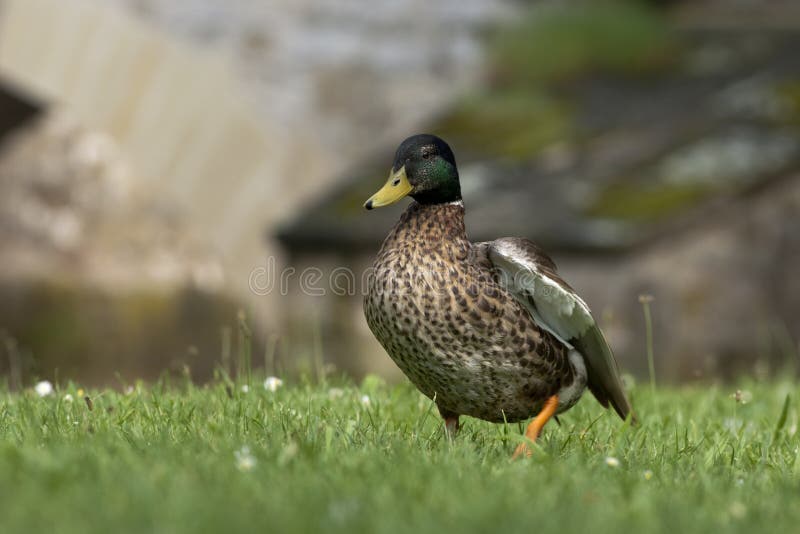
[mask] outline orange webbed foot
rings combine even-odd
[[[519,444],[512,455],[512,459],[516,460],[520,457],[530,457],[532,454],[532,450],[529,445],[527,439],[531,442],[535,442],[544,426],[555,414],[558,407],[558,396],[554,395],[547,399],[541,411],[528,426],[525,433],[527,440]]]

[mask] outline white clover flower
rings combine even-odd
[[[731,396],[736,402],[742,404],[746,404],[752,400],[753,396],[751,392],[747,391],[740,390],[736,390]]]
[[[48,380],[38,382],[35,386],[35,391],[39,397],[44,397],[48,396],[52,394],[54,390],[52,385]]]
[[[732,434],[736,434],[743,426],[744,422],[739,419],[733,418],[724,418],[722,423],[724,428],[731,432]]]
[[[365,407],[369,407],[371,404],[371,400],[369,396],[365,394],[360,397],[360,403]]]
[[[256,465],[256,459],[252,455],[248,446],[244,446],[238,450],[234,452],[236,462],[236,466],[240,471],[245,472],[251,471]]]
[[[610,456],[605,458],[605,462],[607,466],[614,468],[616,468],[620,466],[620,461],[615,457]]]
[[[283,385],[283,381],[281,379],[274,376],[270,376],[265,379],[264,384],[264,389],[268,391],[273,392],[277,391],[277,389]]]
[[[71,403],[74,401],[74,398],[71,394],[67,393],[63,398],[64,402]]]
[[[334,387],[335,388],[330,388],[328,391],[328,398],[332,400],[340,398],[344,396],[344,391],[343,389]]]
[[[285,465],[295,457],[298,452],[299,448],[297,444],[293,441],[287,444],[281,452],[278,458],[279,465]]]
[[[248,393],[250,388],[249,389],[249,385],[245,384],[241,386],[241,391],[244,393]]]
[[[729,512],[731,516],[735,519],[740,519],[744,518],[747,513],[747,509],[745,505],[738,501],[734,501],[729,508]]]
[[[328,514],[333,522],[339,524],[343,524],[358,513],[361,506],[359,501],[356,499],[350,498],[331,502],[328,508]]]

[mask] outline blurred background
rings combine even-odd
[[[121,0],[0,0],[0,373],[14,389],[39,378],[107,384],[177,372],[202,382],[244,357],[274,374],[335,370],[359,377],[375,372],[396,380],[400,374],[368,331],[362,315],[362,275],[403,206],[365,213],[361,203],[383,183],[397,143],[414,132],[436,132],[452,145],[460,167],[470,237],[476,241],[508,235],[527,236],[549,249],[563,274],[593,308],[623,368],[635,375],[647,374],[644,303],[652,309],[656,371],[661,380],[718,380],[741,373],[795,372],[800,346],[800,4],[792,0],[595,1],[451,0]]]

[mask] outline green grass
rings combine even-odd
[[[201,388],[185,384],[138,386],[133,392],[89,391],[94,410],[90,411],[72,384],[43,399],[30,391],[15,395],[0,389],[0,532],[106,533],[111,532],[447,532],[712,532],[794,531],[800,522],[800,467],[797,430],[797,385],[788,381],[739,384],[753,396],[745,405],[732,398],[735,387],[720,386],[659,389],[655,400],[646,386],[632,391],[642,425],[632,429],[602,409],[588,395],[557,424],[549,424],[531,460],[513,462],[508,458],[519,438],[518,425],[494,425],[466,418],[464,429],[452,445],[443,438],[438,417],[430,402],[409,386],[390,387],[373,378],[360,386],[287,385],[272,393],[254,384],[247,393],[219,384]],[[248,447],[254,463],[248,471],[243,447]],[[608,457],[617,458],[619,466],[608,465]]]

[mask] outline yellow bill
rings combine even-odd
[[[367,200],[364,206],[368,210],[389,205],[405,197],[412,191],[413,187],[409,182],[406,174],[405,165],[395,172],[391,172],[386,183],[380,190]]]

